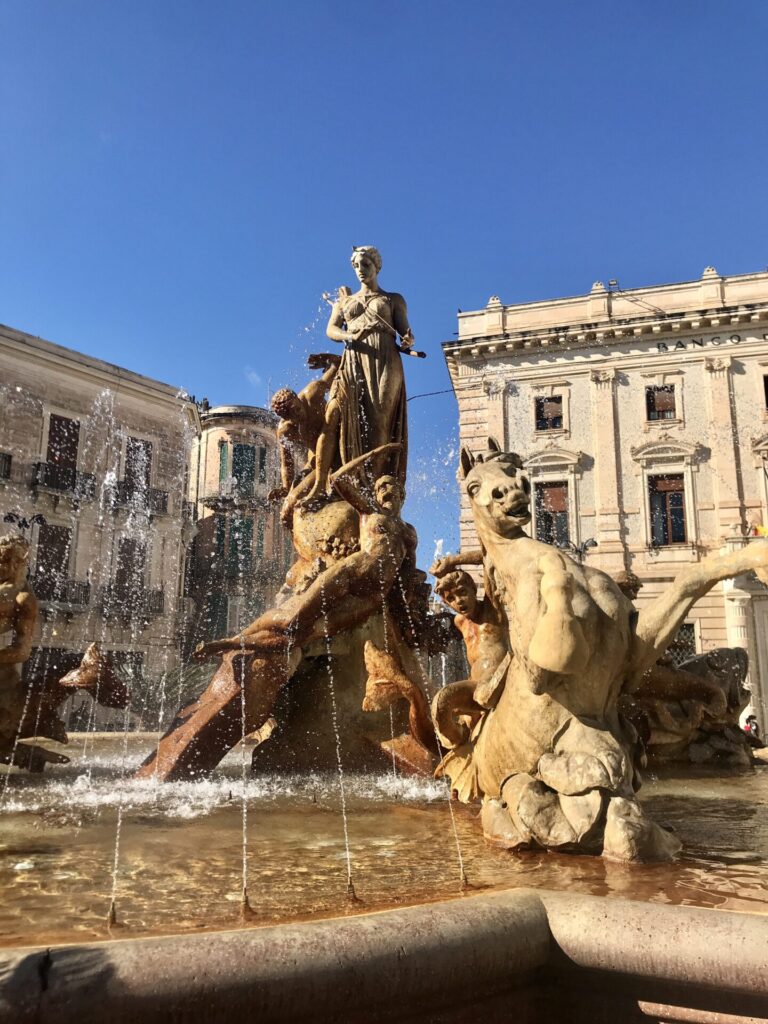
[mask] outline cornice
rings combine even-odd
[[[554,328],[469,337],[444,342],[442,346],[452,379],[460,363],[479,356],[488,357],[537,351],[558,352],[598,348],[609,344],[626,343],[639,339],[650,340],[692,332],[751,326],[755,324],[768,322],[768,302],[746,308],[721,309],[692,315],[670,314],[665,316],[641,317],[621,321],[613,320],[588,324],[559,325]]]

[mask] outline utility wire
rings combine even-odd
[[[436,395],[451,393],[453,392],[453,388],[449,388],[444,390],[426,393],[423,393],[408,397],[407,400],[409,402],[416,399],[424,397],[428,397]]]

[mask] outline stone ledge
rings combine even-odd
[[[515,1019],[516,1024],[631,1022],[646,1020],[733,1024],[768,1020],[768,986],[764,954],[768,926],[761,916],[566,894],[518,890],[457,898],[450,901],[337,919],[226,932],[126,940],[75,946],[0,951],[0,1023],[5,1024],[113,1024],[175,1022],[229,1023],[245,1014],[262,1024],[273,1022],[428,1022],[450,1024],[479,1020],[487,1024]]]

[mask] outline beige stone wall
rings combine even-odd
[[[180,597],[185,548],[191,537],[185,503],[191,445],[200,429],[196,406],[170,386],[5,327],[0,327],[0,452],[11,455],[10,478],[0,480],[0,515],[14,512],[27,518],[40,513],[51,526],[65,527],[73,531],[66,577],[90,589],[87,602],[82,601],[83,587],[75,599],[45,602],[35,641],[37,647],[81,652],[90,640],[98,639],[106,650],[141,652],[148,679],[173,669],[178,661]],[[151,608],[146,624],[132,629],[103,616],[103,591],[113,583],[120,542],[124,539],[139,539],[148,545],[144,582]],[[51,413],[80,422],[76,478],[85,489],[48,485],[35,466],[45,462]],[[113,486],[125,478],[127,438],[141,438],[152,443],[150,482],[154,507],[150,514],[114,500]],[[39,525],[28,531],[32,544],[30,563],[33,575],[38,564]]]
[[[631,568],[644,582],[639,604],[658,594],[685,564],[748,542],[751,526],[768,524],[768,407],[763,378],[768,375],[768,272],[724,278],[708,267],[700,280],[626,292],[596,284],[588,295],[506,307],[494,296],[484,310],[459,314],[459,340],[443,346],[459,405],[461,443],[480,450],[490,432],[522,455],[533,481],[568,482],[570,539],[577,545],[593,537],[599,544],[585,555],[588,563],[612,573]],[[699,651],[725,644],[749,648],[756,709],[767,725],[762,693],[768,692],[768,592],[756,582],[743,578],[716,589],[691,612]],[[656,547],[651,542],[648,477],[663,474],[683,475],[688,543]],[[563,429],[535,431],[534,399],[549,395],[563,397]],[[675,418],[648,420],[645,388],[670,385],[675,389]],[[461,547],[476,543],[465,499],[461,508]]]

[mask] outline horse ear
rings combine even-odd
[[[460,454],[460,478],[464,479],[475,465],[475,459],[470,450],[466,446],[462,446]]]
[[[490,436],[488,438],[488,451],[495,452],[501,452],[502,448],[498,441],[494,437]]]

